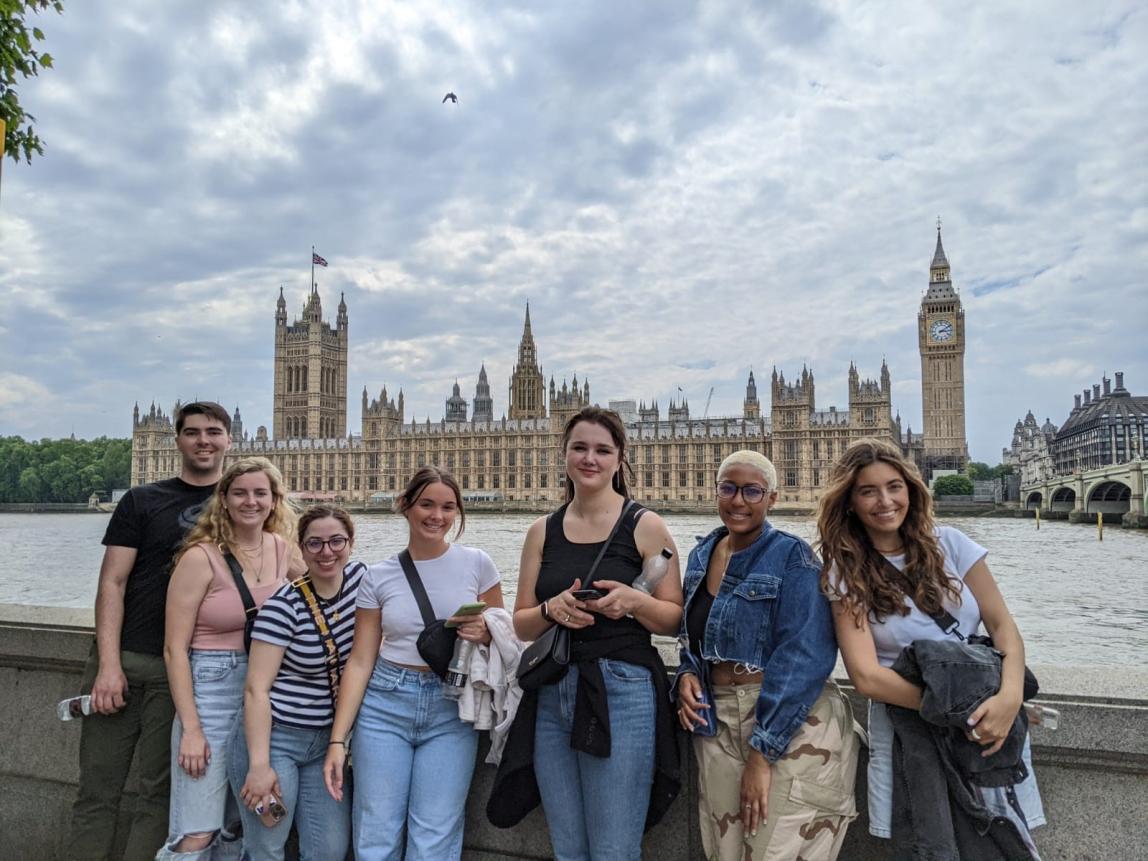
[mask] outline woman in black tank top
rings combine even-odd
[[[650,633],[674,635],[681,619],[681,581],[675,545],[661,517],[627,501],[624,427],[615,412],[592,407],[582,410],[567,422],[563,439],[567,478],[567,502],[557,511],[535,522],[528,531],[522,553],[514,618],[515,629],[522,640],[534,640],[554,624],[571,629],[572,653],[570,668],[561,680],[523,698],[526,715],[536,708],[534,725],[514,731],[533,731],[533,766],[557,858],[630,859],[639,857],[642,832],[660,817],[677,790],[678,771],[665,669],[651,643]],[[646,560],[659,555],[664,547],[672,552],[668,572],[650,593],[631,587]],[[586,600],[577,591],[591,585],[603,596]],[[589,585],[584,581],[605,543],[605,550]]]

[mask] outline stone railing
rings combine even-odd
[[[1044,859],[1114,859],[1143,857],[1148,838],[1148,672],[1037,667],[1044,690],[1040,699],[1061,711],[1061,727],[1057,732],[1034,728],[1034,757],[1049,824],[1035,833]],[[63,858],[77,776],[78,722],[58,722],[54,704],[77,691],[82,667],[91,645],[91,612],[0,604],[0,691],[0,724],[5,730],[0,769],[0,857],[34,861]],[[537,810],[514,829],[500,830],[487,823],[483,812],[495,769],[479,765],[468,804],[465,859],[495,860],[551,858],[544,817]],[[644,856],[669,861],[701,859],[693,759],[687,752],[687,788],[664,821],[647,836]],[[850,828],[842,859],[879,859],[888,857],[889,845],[866,834],[864,768],[860,768],[858,786],[859,819]],[[864,719],[863,703],[854,697],[854,713]],[[124,804],[134,801],[131,778]]]

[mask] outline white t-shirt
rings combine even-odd
[[[959,579],[961,603],[957,606],[945,595],[944,606],[958,621],[961,634],[967,636],[978,631],[981,621],[979,605],[971,590],[965,587],[964,579],[970,569],[987,555],[987,550],[954,527],[939,526],[935,532],[944,558],[945,571]],[[875,643],[878,660],[882,666],[888,667],[893,664],[903,648],[918,639],[941,639],[947,636],[931,617],[922,612],[910,598],[906,596],[905,601],[910,610],[906,616],[890,615],[882,622],[876,621],[871,614],[868,622]],[[829,579],[837,591],[844,595],[844,584],[840,582],[835,568],[830,571]],[[906,559],[903,554],[886,557],[896,567],[902,570]]]
[[[358,590],[357,607],[369,609],[380,609],[383,640],[380,657],[391,662],[409,665],[422,665],[427,662],[418,654],[416,643],[425,626],[416,601],[397,555],[370,566]],[[481,594],[500,583],[500,574],[488,554],[479,549],[452,543],[446,552],[436,559],[414,561],[437,619],[445,619],[452,615],[462,604],[475,602]]]

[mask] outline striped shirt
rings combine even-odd
[[[272,721],[297,728],[318,728],[332,725],[334,711],[330,691],[325,649],[313,616],[301,593],[288,583],[264,603],[255,621],[252,639],[284,648],[282,663],[270,691]],[[350,562],[344,570],[344,582],[339,594],[328,601],[316,595],[338,649],[341,669],[350,654],[354,627],[357,590],[367,567],[361,563]]]

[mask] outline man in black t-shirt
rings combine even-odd
[[[230,417],[219,404],[195,401],[180,408],[176,415],[176,444],[181,456],[180,476],[130,489],[117,506],[106,529],[95,611],[96,639],[85,672],[83,690],[91,692],[93,713],[83,720],[80,748],[80,777],[67,855],[69,859],[106,859],[112,854],[123,786],[134,754],[138,751],[139,795],[123,855],[124,861],[150,861],[167,839],[172,720],[174,713],[163,657],[166,593],[174,555],[215,489],[230,442]]]

